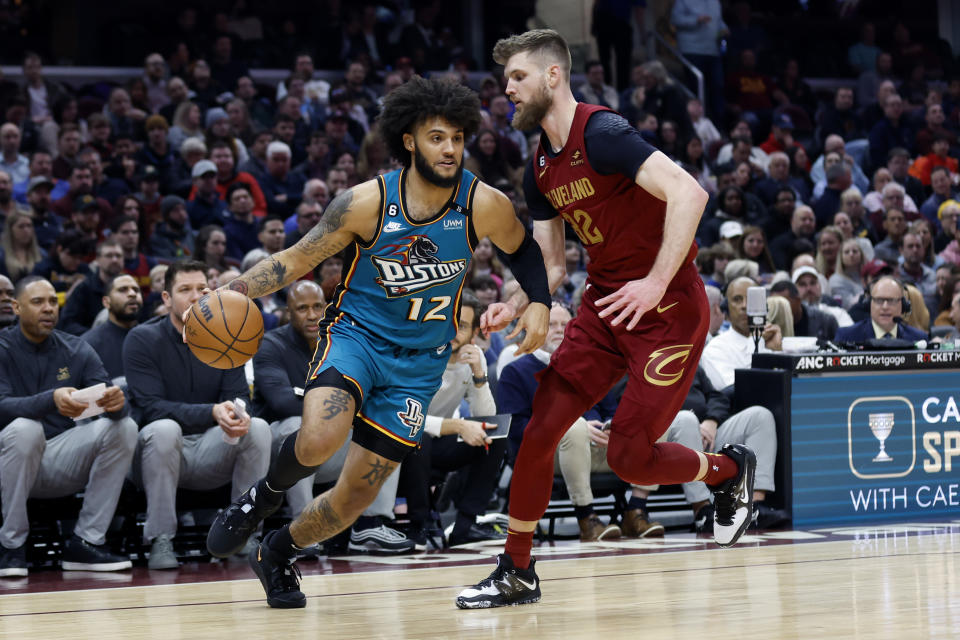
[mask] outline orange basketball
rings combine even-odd
[[[227,290],[213,292],[202,297],[191,307],[185,325],[187,343],[191,351],[199,360],[212,367],[220,369],[231,369],[242,365],[252,358],[259,348],[264,334],[264,327],[261,312],[251,299],[238,292]]]

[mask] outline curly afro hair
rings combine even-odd
[[[391,155],[407,167],[411,166],[411,155],[403,143],[403,133],[413,133],[416,126],[428,120],[438,116],[455,126],[463,129],[465,140],[469,140],[479,127],[481,105],[477,94],[466,86],[447,79],[426,79],[415,75],[409,81],[390,92],[385,98],[382,111],[378,120],[379,129]]]

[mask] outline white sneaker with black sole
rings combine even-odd
[[[726,444],[719,453],[732,458],[740,468],[737,475],[718,486],[710,487],[714,494],[714,539],[717,544],[723,547],[733,546],[749,526],[753,517],[753,497],[756,463],[756,456],[751,449],[741,444]]]
[[[383,554],[406,554],[414,551],[416,543],[401,532],[383,524],[365,529],[351,529],[348,551]]]

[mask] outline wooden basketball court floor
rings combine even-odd
[[[178,573],[152,572],[142,567],[120,574],[103,575],[42,571],[20,580],[0,579],[0,638],[35,639],[229,638],[233,640],[280,638],[643,638],[647,639],[794,638],[960,638],[960,520],[947,522],[773,532],[746,536],[732,549],[718,549],[711,541],[688,534],[669,534],[662,540],[627,540],[585,544],[568,540],[536,548],[543,595],[540,603],[499,609],[460,611],[453,603],[458,591],[492,571],[492,557],[502,549],[502,543],[480,543],[448,552],[396,557],[329,558],[300,562],[308,605],[303,610],[268,609],[260,585],[244,562],[186,563]]]

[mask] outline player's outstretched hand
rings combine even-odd
[[[643,278],[638,280],[630,281],[613,293],[597,301],[596,306],[605,308],[599,313],[599,317],[605,318],[619,312],[611,322],[611,326],[616,326],[629,319],[626,327],[628,331],[634,329],[644,314],[654,308],[661,300],[665,291],[664,287],[647,278]]]
[[[516,352],[517,356],[533,353],[545,342],[549,327],[550,308],[542,303],[530,303],[519,319],[513,331],[505,337],[508,341],[519,335],[521,331],[526,331],[525,335]]]
[[[480,326],[481,332],[485,335],[489,335],[489,333],[499,331],[507,327],[516,315],[516,310],[513,305],[503,302],[499,302],[489,305],[486,311],[481,315]]]

